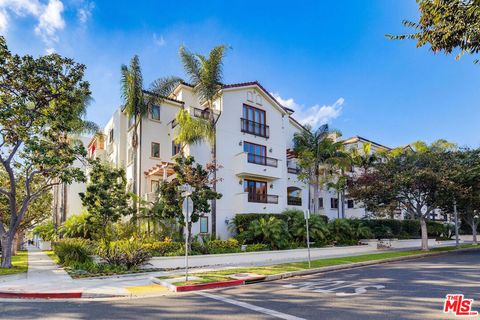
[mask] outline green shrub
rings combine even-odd
[[[91,226],[88,221],[91,215],[87,212],[83,212],[72,216],[65,221],[59,229],[59,233],[66,238],[79,238],[92,239],[92,233]]]
[[[300,246],[306,246],[306,224],[303,211],[297,210],[289,210],[284,212],[284,213],[288,218],[287,222],[288,230],[293,239],[293,242],[291,242],[290,248],[294,248]],[[310,241],[315,242],[319,244],[325,244],[329,233],[328,228],[322,215],[315,214],[311,214],[309,221],[309,227]]]
[[[236,239],[230,239],[226,240],[211,240],[205,243],[206,250],[209,254],[230,253],[241,252],[240,248],[239,243]]]
[[[269,249],[268,245],[260,243],[254,243],[256,244],[251,244],[247,245],[246,250],[246,252],[266,251],[270,250]]]
[[[152,256],[165,256],[170,253],[175,252],[183,248],[183,244],[178,242],[159,241],[157,242],[147,243],[143,245],[143,248],[147,250]]]
[[[357,244],[358,240],[355,238],[354,231],[348,219],[336,219],[329,222],[328,227],[330,235],[330,239],[337,245],[352,245]]]
[[[246,232],[246,240],[250,243],[262,243],[267,244],[273,249],[282,249],[287,247],[289,239],[289,235],[286,222],[272,216],[268,218],[261,218],[257,220],[253,220],[248,228]]]
[[[427,232],[429,237],[440,238],[444,232],[445,230],[444,226],[442,223],[431,221],[427,221]]]
[[[135,268],[140,265],[147,261],[151,257],[150,253],[139,240],[120,240],[107,243],[102,243],[99,247],[98,251],[98,255],[106,261],[109,265],[123,266],[129,269]]]
[[[90,244],[86,240],[82,239],[65,239],[54,244],[54,252],[58,257],[60,264],[67,266],[71,266],[77,264],[91,263],[93,261],[91,257],[92,251]]]

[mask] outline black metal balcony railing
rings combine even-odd
[[[299,168],[295,167],[288,167],[287,169],[288,173],[297,174],[299,174],[300,170]]]
[[[249,191],[248,196],[248,202],[265,203],[278,204],[278,195],[261,194],[257,193],[250,193]]]
[[[276,167],[278,166],[278,160],[273,158],[263,156],[251,153],[248,153],[247,160],[250,163],[267,166]]]
[[[266,125],[262,123],[260,123],[243,118],[241,118],[241,132],[243,132],[267,138],[269,138],[269,126]]]
[[[288,205],[301,206],[302,204],[302,198],[300,197],[288,196],[287,201]]]
[[[202,118],[208,120],[209,118],[209,112],[208,110],[204,110],[197,108],[193,108],[193,113],[195,117]]]

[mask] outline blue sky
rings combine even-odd
[[[205,53],[214,46],[222,43],[231,46],[225,61],[224,76],[227,83],[258,80],[285,104],[296,109],[297,118],[316,124],[327,121],[346,136],[359,135],[389,146],[403,145],[416,140],[432,141],[441,137],[471,147],[480,147],[479,123],[480,119],[480,66],[474,65],[468,56],[456,62],[454,56],[434,55],[425,48],[417,49],[413,41],[390,41],[383,36],[387,33],[401,33],[405,31],[400,21],[405,18],[417,19],[418,15],[416,1],[296,1],[294,6],[291,1],[208,1],[208,5],[201,1],[98,1],[76,0],[0,0],[0,32],[6,36],[10,49],[17,53],[38,55],[54,51],[87,65],[86,78],[90,81],[94,99],[87,117],[103,126],[120,103],[120,65],[128,62],[133,54],[140,55],[146,87],[156,78],[167,75],[183,75],[177,48],[183,44],[193,51]]]

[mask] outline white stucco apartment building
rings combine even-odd
[[[288,208],[306,210],[310,201],[309,188],[297,178],[297,171],[293,151],[293,135],[304,129],[293,117],[293,110],[283,107],[258,81],[234,84],[224,85],[214,104],[215,116],[219,117],[217,124],[217,161],[220,166],[217,176],[222,179],[217,184],[217,191],[223,195],[217,202],[216,232],[223,239],[231,235],[227,225],[237,213],[279,213]],[[104,128],[102,136],[93,137],[87,146],[89,157],[100,157],[116,166],[125,168],[129,188],[146,199],[152,199],[155,189],[163,179],[171,179],[173,175],[172,164],[180,149],[173,141],[175,132],[175,118],[178,111],[185,107],[193,117],[208,117],[206,107],[202,105],[194,93],[193,87],[187,84],[180,84],[159,106],[155,106],[143,120],[137,134],[141,137],[137,150],[138,161],[136,171],[134,169],[134,152],[131,146],[133,128],[132,124],[120,107],[116,110]],[[361,205],[346,197],[343,214],[336,191],[322,189],[320,201],[320,213],[331,219],[339,217],[356,218],[365,217],[366,213]],[[186,155],[192,155],[198,163],[203,165],[210,161],[210,147],[206,142],[197,145],[187,146],[184,151]],[[373,152],[389,148],[357,136],[344,140],[346,147],[363,149],[363,143],[371,143]],[[206,214],[194,227],[194,233],[212,233],[211,214]],[[134,175],[138,177],[138,183],[134,185]]]

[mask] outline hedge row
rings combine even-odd
[[[273,216],[274,217],[282,220],[287,222],[288,216],[284,214],[276,214],[252,213],[247,214],[236,214],[233,220],[233,224],[235,228],[236,233],[239,234],[247,230],[251,222],[258,219],[263,218],[267,219]],[[328,221],[328,216],[320,215],[325,221],[326,224]]]
[[[352,226],[355,226],[361,223],[372,230],[375,238],[397,238],[404,239],[421,237],[420,224],[418,220],[406,220],[384,219],[348,219]],[[234,227],[237,234],[240,234],[248,229],[248,227],[252,221],[262,218],[268,218],[272,216],[282,220],[287,221],[287,216],[283,214],[262,214],[251,213],[247,214],[238,214],[234,217],[233,222]],[[445,228],[443,224],[439,222],[427,221],[427,228],[429,237],[440,237],[445,230]],[[321,217],[328,223],[328,217],[322,215]]]

